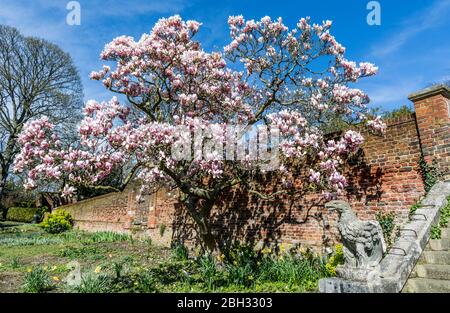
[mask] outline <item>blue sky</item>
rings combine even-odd
[[[108,100],[112,95],[98,82],[89,80],[88,76],[91,71],[100,69],[103,63],[99,59],[99,54],[105,44],[121,34],[130,35],[138,39],[143,32],[148,32],[159,18],[179,14],[185,19],[194,19],[203,23],[198,38],[202,43],[205,50],[222,50],[223,46],[229,42],[227,19],[229,15],[243,14],[245,18],[259,19],[267,14],[274,18],[281,16],[286,24],[292,28],[301,17],[310,16],[315,23],[328,19],[333,20],[333,36],[347,48],[347,58],[358,62],[367,61],[375,63],[380,68],[379,75],[361,81],[357,86],[369,94],[372,100],[371,105],[387,110],[409,103],[407,95],[432,83],[450,79],[450,0],[425,1],[421,0],[380,0],[381,10],[381,26],[369,26],[366,21],[368,0],[348,0],[344,1],[326,0],[315,1],[249,0],[198,1],[194,0],[123,0],[119,1],[79,0],[81,7],[81,26],[69,26],[66,22],[68,0],[0,0],[0,23],[16,27],[23,33],[44,38],[57,44],[63,49],[71,54],[83,80],[85,99]]]

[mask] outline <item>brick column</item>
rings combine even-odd
[[[417,124],[420,137],[422,150],[425,160],[429,163],[436,159],[439,170],[444,175],[444,179],[450,179],[450,87],[441,84],[433,86],[409,95],[408,99],[412,101],[415,107]]]

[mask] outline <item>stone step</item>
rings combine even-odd
[[[408,280],[404,287],[402,291],[404,293],[450,293],[450,280],[441,280],[421,278],[413,278]]]
[[[446,280],[450,280],[450,265],[425,264],[421,264],[423,265],[417,265],[416,268],[417,277],[422,278],[437,279]]]
[[[448,227],[444,228],[442,228],[441,231],[441,237],[442,239],[446,239],[450,238],[450,228]]]
[[[440,251],[445,250],[450,250],[450,240],[449,238],[445,238],[443,239],[431,239],[430,238],[429,243],[426,247],[426,250]]]
[[[450,264],[450,251],[424,251],[420,257],[419,260],[418,264],[441,264],[445,265],[446,264]]]

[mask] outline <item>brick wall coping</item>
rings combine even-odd
[[[433,96],[441,94],[448,98],[450,98],[450,87],[446,85],[442,84],[438,84],[433,86],[432,86],[419,91],[411,94],[408,97],[408,99],[414,102],[420,100]]]
[[[113,191],[102,195],[89,198],[76,201],[77,202],[70,203],[57,207],[57,209],[62,209],[80,204],[91,202],[101,199],[110,197],[114,195],[115,194],[119,194],[124,192],[117,192]]]
[[[411,114],[406,114],[402,116],[390,118],[385,120],[384,121],[388,127],[390,126],[394,126],[410,122],[415,120],[415,113],[409,113]]]

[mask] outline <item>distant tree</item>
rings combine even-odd
[[[406,105],[402,105],[401,107],[394,109],[393,110],[384,112],[382,116],[385,119],[387,119],[399,117],[412,114],[413,112],[414,114],[414,109],[410,106]]]
[[[56,45],[39,38],[25,37],[16,29],[12,27],[0,25],[0,176],[0,201],[5,190],[6,183],[10,174],[10,168],[18,151],[17,138],[24,125],[31,119],[47,116],[56,126],[66,130],[62,134],[68,138],[74,133],[69,130],[76,130],[75,123],[80,119],[83,102],[82,85],[76,68],[69,54],[63,51]]]

